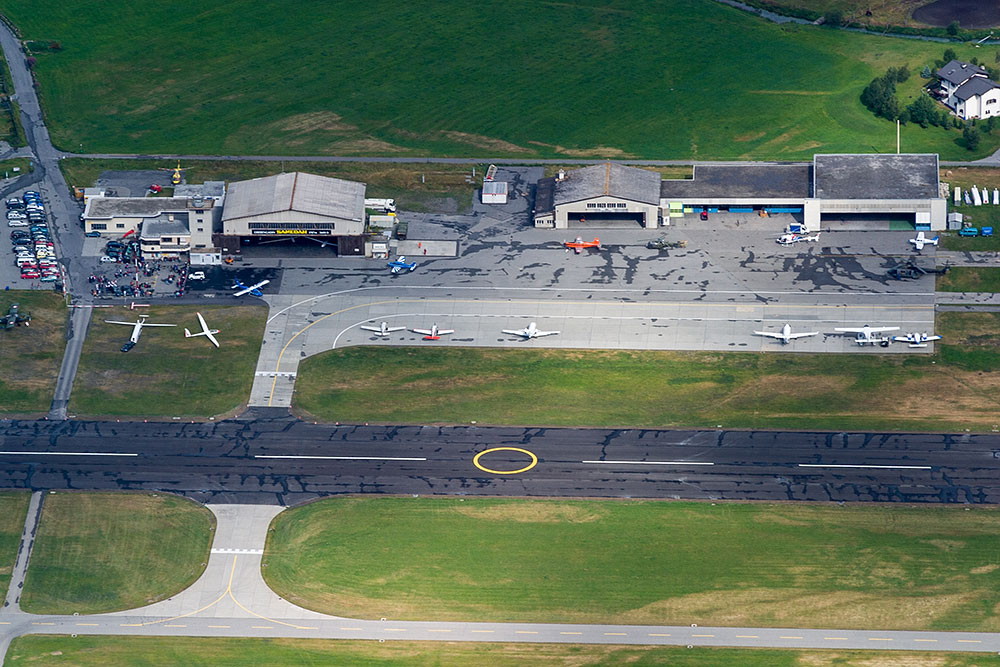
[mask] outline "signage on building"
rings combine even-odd
[[[276,230],[251,230],[253,235],[330,235],[332,230],[326,229],[315,229],[311,230],[299,229],[280,229]]]

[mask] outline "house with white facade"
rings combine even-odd
[[[1000,85],[990,79],[986,70],[980,66],[956,60],[952,60],[937,71],[940,87],[942,101],[960,118],[964,120],[987,118],[1000,115]]]

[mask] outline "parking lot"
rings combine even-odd
[[[6,200],[6,215],[10,241],[3,252],[0,264],[0,280],[6,289],[61,289],[62,283],[54,240],[49,229],[50,217],[41,195],[38,191],[27,190],[13,195]]]

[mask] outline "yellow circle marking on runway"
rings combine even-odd
[[[497,447],[485,450],[479,453],[474,457],[473,462],[476,467],[481,470],[488,473],[502,475],[510,475],[522,473],[531,469],[537,465],[538,459],[536,455],[530,451],[522,448],[510,447]],[[499,451],[512,451],[522,453],[528,455],[531,460],[529,464],[522,468],[516,470],[506,471],[495,470],[483,466],[479,461],[482,456]]]

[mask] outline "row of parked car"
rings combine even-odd
[[[60,278],[54,247],[46,221],[44,205],[39,192],[27,191],[21,199],[7,199],[7,208],[8,226],[15,227],[10,235],[16,265],[21,269],[21,279],[37,279],[43,282],[55,282]]]

